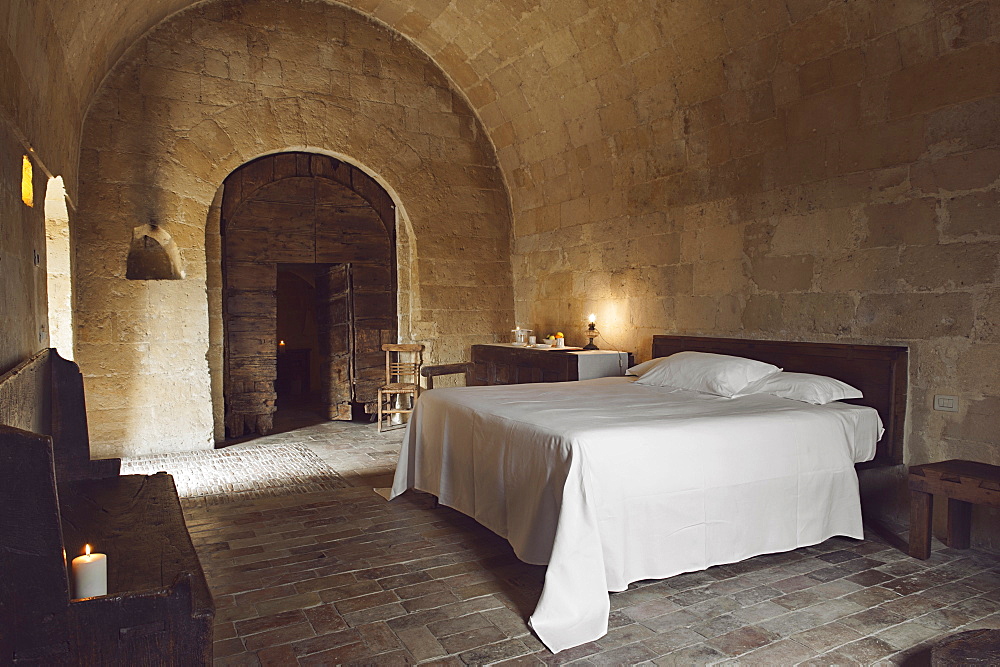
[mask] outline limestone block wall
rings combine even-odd
[[[5,27],[0,33],[0,372],[7,370],[49,344],[46,298],[45,192],[48,175],[64,175],[71,181],[75,173],[81,98],[73,87],[68,85],[65,53],[59,40],[46,38],[45,34],[53,29],[55,18],[49,4],[12,0],[0,5],[0,23]],[[21,203],[21,158],[30,148],[33,156],[36,205],[32,209]]]
[[[4,124],[0,123],[0,322],[0,373],[6,372],[47,345],[48,339],[46,292],[44,205],[46,178],[44,172],[37,168],[34,175],[35,207],[29,207],[22,203],[21,189],[23,145]]]
[[[384,27],[340,5],[294,0],[231,1],[205,4],[173,16],[130,49],[99,89],[84,124],[76,253],[77,357],[86,377],[92,444],[98,456],[211,447],[213,429],[208,330],[220,313],[208,307],[205,277],[217,268],[206,263],[206,246],[215,256],[217,231],[205,228],[213,201],[226,174],[259,155],[287,150],[320,151],[353,162],[377,179],[395,198],[402,228],[400,248],[401,321],[408,323],[401,337],[429,344],[429,359],[461,359],[471,343],[489,339],[512,321],[509,203],[492,150],[471,110],[431,60]],[[130,281],[124,279],[125,257],[133,228],[154,218],[179,247],[186,278],[172,281]]]
[[[807,340],[902,344],[910,346],[910,398],[906,461],[912,464],[955,457],[1000,464],[1000,341],[997,336],[1000,239],[1000,5],[992,2],[834,2],[795,0],[746,3],[633,3],[604,12],[581,13],[543,43],[534,60],[551,81],[572,78],[575,87],[541,88],[493,74],[503,124],[486,106],[482,110],[510,179],[515,220],[514,270],[519,324],[545,330],[579,327],[588,312],[596,312],[606,347],[628,348],[648,357],[651,333],[670,332]],[[870,477],[871,508],[901,520],[907,511],[904,487],[898,475]],[[980,540],[997,545],[1000,515],[985,511],[976,526]],[[931,407],[934,394],[959,395],[959,413],[934,412]],[[515,103],[523,113],[505,116]]]

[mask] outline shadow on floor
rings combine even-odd
[[[273,430],[267,435],[275,435],[313,426],[330,421],[326,416],[326,407],[318,393],[305,393],[279,398],[273,421]],[[216,443],[216,449],[222,448],[251,441],[265,436],[255,433],[228,439]],[[351,422],[361,424],[374,423],[375,416],[366,414],[361,410],[355,410]]]

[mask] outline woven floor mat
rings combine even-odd
[[[202,499],[207,504],[218,504],[256,498],[347,488],[351,485],[312,451],[300,444],[273,444],[269,445],[238,445],[219,450],[206,450],[152,455],[121,459],[121,474],[153,474],[162,470],[172,475],[179,495],[182,499]]]

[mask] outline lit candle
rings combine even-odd
[[[75,598],[83,598],[107,595],[107,558],[105,554],[97,553],[91,553],[91,548],[88,543],[85,548],[85,555],[74,558],[72,562],[72,568]]]

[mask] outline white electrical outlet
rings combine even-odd
[[[959,400],[958,396],[944,395],[935,395],[933,408],[937,411],[959,412]]]

